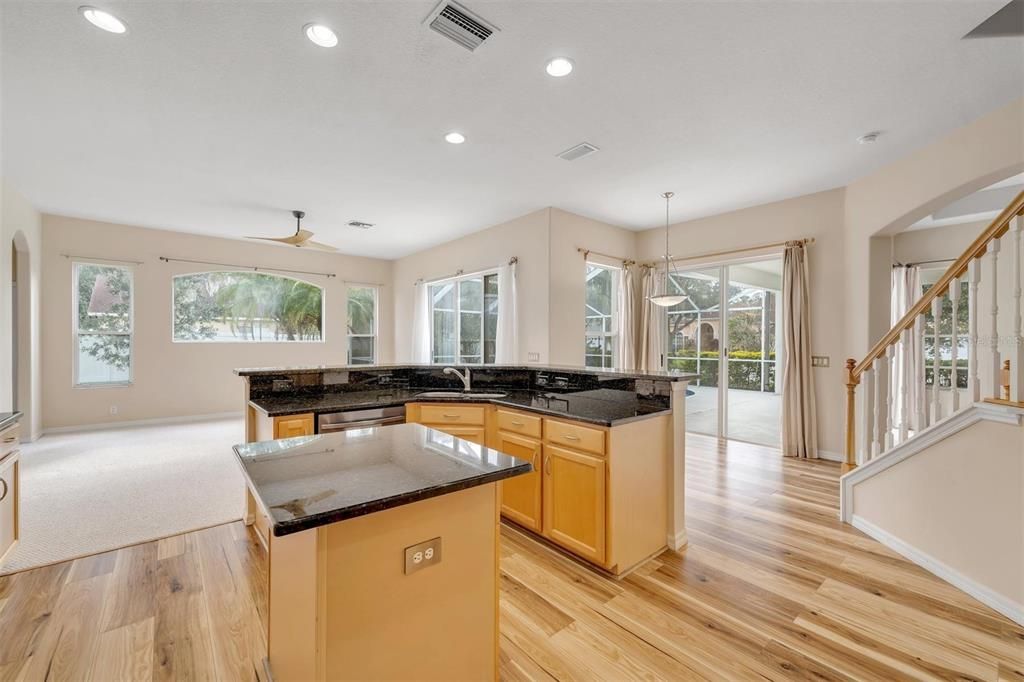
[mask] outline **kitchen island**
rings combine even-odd
[[[269,575],[268,664],[274,681],[344,679],[496,679],[498,647],[498,481],[530,473],[530,463],[413,423],[238,445],[234,448],[258,511],[267,519]]]
[[[394,365],[237,369],[244,382],[247,440],[256,441],[377,423],[415,422],[532,462],[535,472],[500,485],[502,518],[615,576],[622,576],[667,547],[676,551],[686,544],[684,517],[685,407],[686,385],[695,375],[660,372],[632,372],[576,367],[486,365],[462,368],[466,381],[435,365]]]

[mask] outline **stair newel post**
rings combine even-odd
[[[874,394],[874,369],[873,365],[866,368],[862,374],[862,388],[861,431],[863,443],[861,447],[861,463],[866,463],[874,457],[873,444],[873,426]]]
[[[882,365],[882,373],[885,377],[886,381],[885,398],[885,411],[883,419],[884,431],[884,439],[885,451],[890,450],[894,444],[893,431],[894,427],[893,420],[893,409],[894,401],[892,381],[892,369],[894,365],[893,361],[895,354],[895,348],[893,344],[886,347],[884,358]]]
[[[846,460],[842,467],[844,473],[852,470],[857,467],[856,458],[856,438],[855,434],[856,422],[856,390],[859,380],[853,371],[856,366],[856,361],[851,358],[846,360],[846,384],[847,388],[846,405]]]
[[[899,404],[900,419],[898,424],[899,432],[899,442],[903,443],[908,439],[910,418],[909,384],[912,379],[912,374],[909,366],[911,337],[912,330],[908,328],[901,331],[900,350],[900,385]]]
[[[1013,271],[1013,299],[1014,307],[1011,337],[1010,389],[1010,400],[1020,403],[1024,403],[1024,324],[1021,319],[1024,314],[1024,300],[1022,300],[1022,263],[1024,243],[1024,215],[1017,215],[1011,221],[1009,231],[1013,238],[1011,242],[1013,253],[1012,265]]]
[[[932,367],[933,380],[931,393],[932,411],[933,416],[932,423],[938,423],[942,418],[942,414],[940,398],[940,338],[939,333],[942,302],[941,297],[937,296],[932,301],[931,309],[933,322],[932,337],[933,354]]]
[[[981,394],[978,357],[979,337],[978,330],[979,326],[978,313],[978,288],[981,280],[980,259],[972,258],[968,265],[968,314],[969,318],[968,325],[969,344],[968,353],[968,390],[971,404],[981,401]]]
[[[912,354],[915,358],[915,362],[909,373],[915,386],[914,399],[914,407],[916,419],[915,428],[915,434],[927,427],[928,423],[927,417],[928,413],[925,389],[925,382],[923,358],[921,354],[924,347],[924,315],[918,315],[914,321],[913,336],[918,352]]]
[[[958,354],[958,312],[961,286],[959,278],[955,277],[950,281],[948,293],[951,303],[951,383],[952,413],[959,412],[959,393],[957,376]]]
[[[1000,251],[1000,238],[993,238],[988,245],[988,252],[990,256],[990,267],[988,273],[988,277],[990,285],[991,306],[990,311],[990,351],[989,366],[991,370],[992,382],[992,397],[998,399],[1002,398],[1000,388],[1000,381],[1002,366],[999,343],[998,314],[999,310],[998,301],[998,255]]]

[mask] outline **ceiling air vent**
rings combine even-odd
[[[366,230],[372,228],[375,224],[360,221],[356,220],[352,220],[347,223],[348,226],[355,228]]]
[[[499,29],[455,2],[443,0],[428,17],[426,21],[431,29],[448,38],[468,50],[473,51]]]
[[[599,151],[599,148],[592,144],[585,142],[567,149],[556,156],[568,161],[573,161]]]

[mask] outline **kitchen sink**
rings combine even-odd
[[[482,399],[499,398],[506,397],[508,393],[488,392],[475,392],[453,391],[429,391],[416,394],[416,398],[462,398],[471,399],[475,398]]]

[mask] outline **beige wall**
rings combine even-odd
[[[0,394],[0,410],[8,411],[16,401],[17,408],[26,414],[23,419],[23,437],[30,440],[39,436],[41,426],[42,400],[41,381],[40,328],[41,216],[25,199],[3,182],[0,215],[0,386],[4,387]],[[17,248],[18,290],[18,354],[17,387],[11,386],[15,373],[12,360],[12,332],[15,326],[12,316],[12,243]]]
[[[865,273],[877,274],[877,259],[887,260],[887,249],[874,247],[871,237],[878,234],[893,234],[955,200],[1002,179],[1024,170],[1024,99],[1018,99],[1004,107],[974,121],[939,140],[847,186],[844,223],[848,339],[845,354],[859,359],[888,330],[889,302],[888,287],[878,288],[875,277],[865,277]]]
[[[838,189],[672,225],[670,229],[670,251],[674,257],[696,256],[723,250],[747,248],[767,243],[812,237],[816,240],[809,250],[811,285],[812,346],[814,355],[828,355],[831,359],[830,368],[814,368],[818,413],[819,447],[830,453],[841,454],[843,447],[844,391],[843,386],[844,310],[845,298],[842,284],[843,258],[843,190]],[[664,232],[661,228],[641,232],[638,237],[637,258],[645,260],[656,259],[664,254]]]
[[[995,592],[1024,609],[1024,454],[1024,427],[984,421],[961,431],[896,465],[854,486],[853,493],[854,516],[865,520],[901,541],[941,562],[975,583]]]
[[[45,214],[43,221],[42,353],[46,359],[42,375],[44,428],[241,411],[241,380],[231,373],[237,367],[332,363],[344,363],[347,355],[345,281],[381,284],[379,337],[383,361],[390,361],[392,320],[390,300],[391,263],[387,261],[82,220]],[[337,277],[298,276],[325,288],[324,341],[315,343],[174,343],[171,339],[171,284],[173,275],[225,268],[158,261],[163,256],[336,273]],[[72,261],[61,254],[135,260],[134,289],[135,338],[133,356],[134,383],[128,387],[73,388],[72,289]],[[111,406],[117,407],[117,415],[110,415]]]
[[[904,231],[892,236],[892,263],[917,263],[924,261],[957,259],[988,225],[988,221],[984,221],[924,229]],[[923,267],[942,267],[950,264],[934,263]]]

